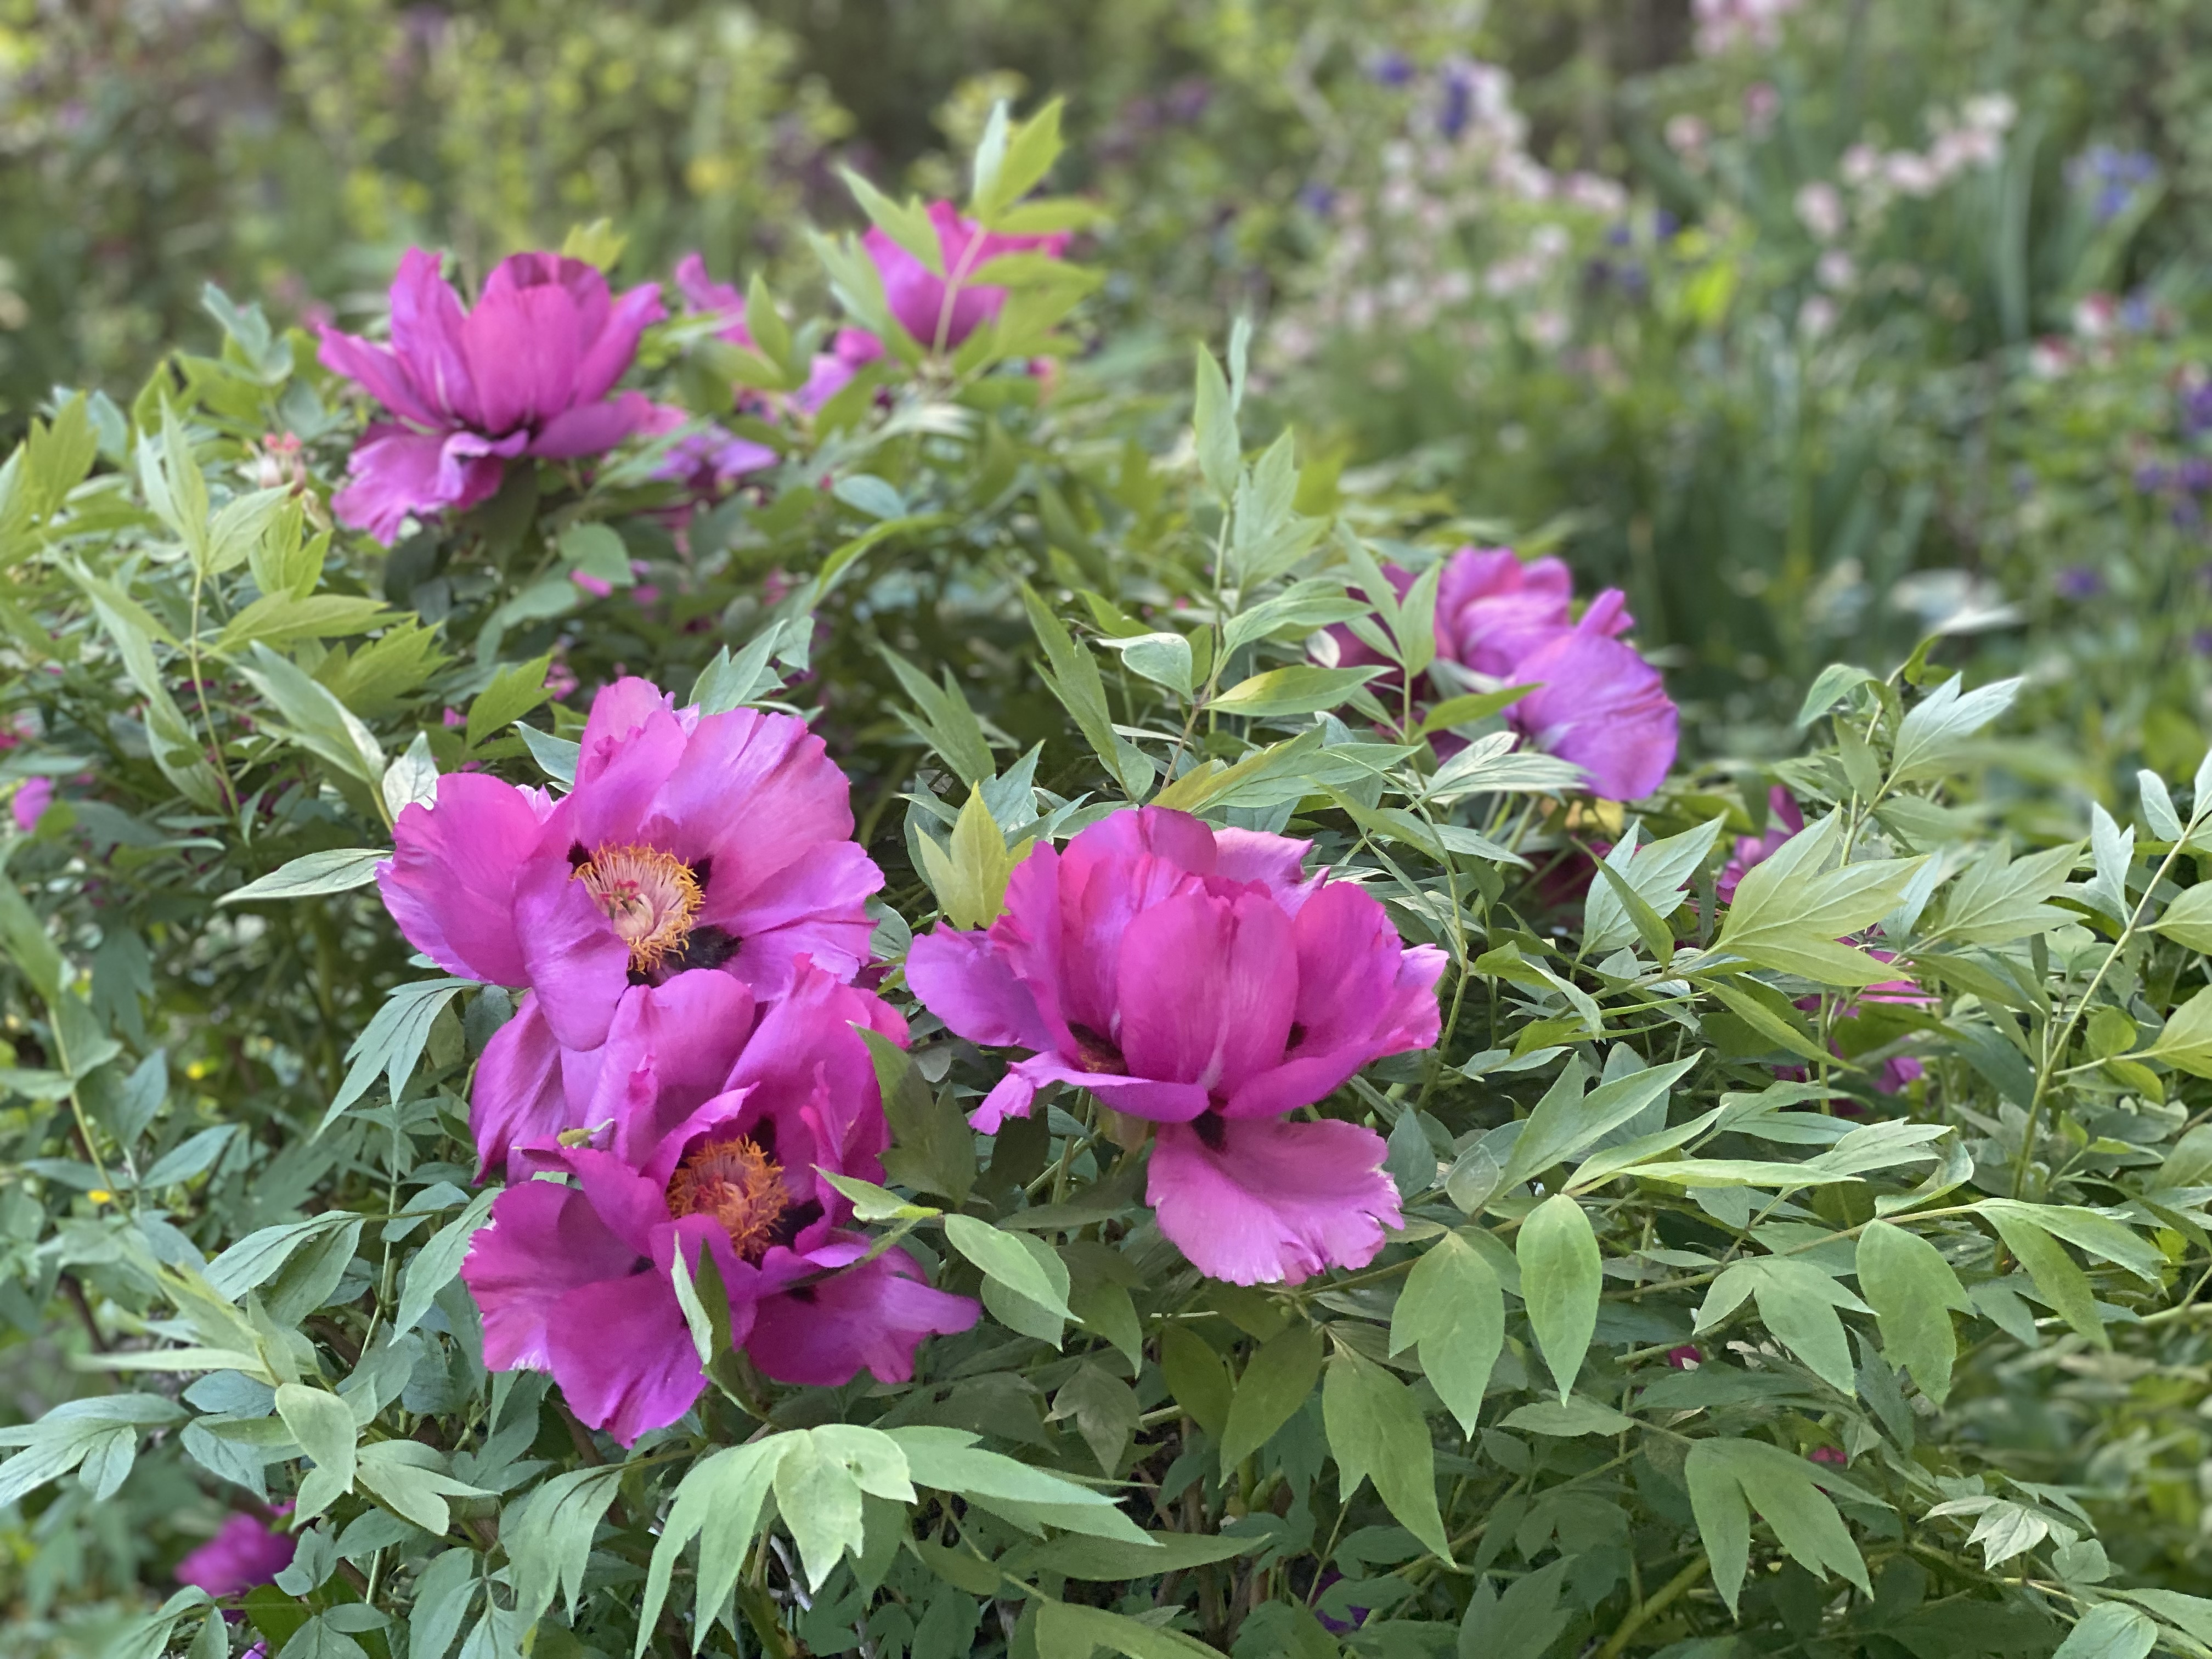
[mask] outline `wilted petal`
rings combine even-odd
[[[1193,1126],[1167,1125],[1159,1128],[1152,1156],[1147,1194],[1163,1232],[1207,1276],[1235,1284],[1294,1283],[1330,1267],[1358,1267],[1371,1261],[1383,1243],[1382,1229],[1403,1224],[1397,1189],[1381,1167],[1387,1149],[1381,1137],[1360,1127],[1333,1121],[1311,1123],[1210,1119],[1212,1144]]]

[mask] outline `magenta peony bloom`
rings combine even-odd
[[[775,450],[757,441],[738,436],[717,425],[713,424],[677,442],[654,473],[657,477],[684,485],[691,494],[708,501],[725,495],[746,476],[775,465],[781,459]],[[690,412],[677,405],[653,404],[639,429],[655,438],[675,431],[692,421]]]
[[[1510,550],[1465,547],[1449,556],[1439,579],[1435,624],[1437,654],[1482,682],[1538,687],[1505,711],[1504,719],[1534,746],[1581,766],[1592,792],[1607,799],[1632,799],[1649,793],[1662,781],[1676,750],[1678,716],[1658,672],[1620,637],[1634,625],[1620,589],[1603,590],[1577,623],[1571,617],[1571,574],[1562,561],[1548,556],[1525,563]],[[1343,623],[1328,629],[1334,662],[1352,667],[1385,660]],[[1414,574],[1394,564],[1383,572],[1401,597],[1413,587]],[[1441,752],[1458,747],[1456,739],[1442,734],[1433,741]]]
[[[173,1572],[178,1583],[198,1587],[216,1599],[231,1598],[273,1580],[292,1560],[296,1549],[296,1539],[272,1530],[251,1514],[234,1510],[211,1540],[184,1556]]]
[[[939,928],[914,942],[906,972],[916,995],[957,1033],[981,1044],[1027,1049],[977,1110],[975,1127],[994,1132],[1006,1115],[1026,1115],[1036,1090],[1055,1082],[1090,1090],[1109,1109],[1158,1123],[1148,1194],[1164,1232],[1210,1276],[1242,1284],[1297,1280],[1329,1265],[1364,1265],[1401,1217],[1380,1136],[1346,1121],[1287,1122],[1285,1115],[1324,1097],[1374,1058],[1434,1043],[1440,1023],[1433,991],[1446,959],[1434,946],[1405,947],[1379,903],[1353,884],[1301,877],[1308,842],[1208,825],[1178,811],[1146,808],[1115,815],[1079,833],[1062,851],[1039,846],[1012,874],[1005,912],[984,932]]]
[[[845,1228],[851,1206],[817,1170],[880,1180],[888,1131],[870,1054],[853,1027],[862,1024],[903,1044],[904,1023],[880,1000],[800,962],[789,992],[754,1024],[709,1013],[714,998],[750,1001],[734,981],[662,1019],[641,1066],[605,1068],[605,1097],[622,1109],[586,1147],[543,1142],[520,1155],[535,1168],[564,1173],[574,1184],[528,1179],[501,1194],[461,1270],[483,1315],[486,1364],[550,1370],[580,1419],[628,1443],[684,1416],[706,1382],[672,1279],[678,1250],[695,1279],[711,1255],[729,1305],[732,1337],[764,1375],[783,1382],[834,1387],[866,1370],[884,1382],[908,1380],[921,1340],[969,1329],[979,1314],[975,1302],[929,1287],[915,1259],[898,1249],[866,1261],[867,1239]],[[660,990],[679,1002],[678,986],[708,976],[686,975]]]
[[[1069,239],[1066,233],[1021,236],[982,233],[945,200],[932,204],[927,211],[938,236],[945,276],[941,279],[879,228],[870,228],[863,244],[880,273],[890,311],[908,334],[927,349],[943,352],[958,347],[983,323],[996,318],[1006,300],[1006,289],[972,283],[971,276],[997,257],[1030,251],[1059,258]]]
[[[409,940],[451,973],[529,990],[515,1018],[494,1037],[479,1064],[471,1111],[486,1167],[500,1163],[514,1142],[579,1126],[560,1084],[564,1070],[583,1076],[595,1063],[579,1055],[717,991],[708,981],[741,981],[749,998],[782,995],[801,955],[842,980],[867,962],[872,927],[864,907],[883,877],[852,836],[848,781],[799,720],[747,708],[712,714],[681,708],[645,680],[627,678],[599,691],[586,726],[573,793],[560,799],[477,773],[441,776],[434,805],[408,806],[396,823],[394,855],[378,868],[384,902]]]
[[[404,257],[391,290],[391,345],[384,346],[323,325],[319,361],[332,372],[356,381],[397,418],[372,425],[348,462],[352,481],[331,501],[339,520],[391,544],[406,517],[472,507],[497,490],[507,460],[525,454],[558,460],[604,453],[644,423],[650,405],[641,392],[609,393],[633,361],[642,329],[664,316],[658,284],[645,284],[616,298],[599,270],[580,261],[541,253],[515,254],[495,267],[471,312],[441,276],[436,254],[413,248]]]
[[[1663,781],[1676,754],[1679,711],[1665,692],[1662,674],[1615,634],[1628,625],[1619,590],[1607,590],[1595,599],[1575,628],[1557,630],[1515,664],[1510,678],[1538,687],[1505,710],[1507,721],[1535,747],[1583,768],[1589,790],[1606,799],[1633,800],[1651,793]]]
[[[12,816],[19,830],[26,835],[33,832],[54,798],[55,786],[51,777],[33,776],[25,780],[18,786],[10,800]]]

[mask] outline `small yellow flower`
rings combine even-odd
[[[112,1194],[106,1189],[94,1188],[88,1191],[87,1194],[88,1198],[95,1204],[106,1204],[112,1201]]]

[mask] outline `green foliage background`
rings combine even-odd
[[[0,401],[22,448],[0,478],[0,701],[31,738],[0,757],[0,784],[60,777],[67,803],[6,849],[0,1235],[6,1620],[21,1651],[218,1655],[255,1634],[301,1654],[677,1650],[1304,1655],[2202,1655],[2211,1643],[2208,1153],[2208,546],[2177,470],[2211,456],[2185,405],[2207,372],[2208,21],[2184,0],[1811,8],[1767,41],[1700,51],[1687,9],[1655,1],[1498,9],[1332,0],[1012,3],[399,7],[238,3],[13,10],[0,43]],[[372,896],[336,880],[289,899],[236,895],[300,859],[375,847],[429,768],[555,781],[590,690],[623,665],[711,701],[800,706],[854,776],[861,837],[890,873],[884,953],[936,918],[988,915],[1011,851],[1078,800],[1153,799],[1304,835],[1453,958],[1443,1044],[1372,1068],[1328,1106],[1385,1132],[1413,1224],[1371,1269],[1270,1294],[1204,1283],[1145,1226],[1128,1162],[1083,1101],[992,1139],[957,1121],[998,1063],[928,1026],[891,1091],[902,1152],[883,1210],[972,1291],[985,1276],[949,1239],[985,1225],[1042,1243],[1055,1306],[1002,1284],[975,1336],[933,1344],[915,1389],[727,1394],[633,1460],[567,1427],[540,1382],[484,1376],[452,1267],[472,1225],[463,1115],[470,1064],[508,1007],[499,988],[425,986]],[[794,431],[769,495],[670,532],[646,463],[523,472],[486,508],[386,554],[268,492],[263,434],[292,432],[321,500],[360,423],[293,322],[373,317],[400,247],[447,246],[465,276],[600,218],[617,281],[653,279],[693,247],[722,276],[759,270],[801,325],[838,309],[803,226],[861,223],[833,168],[956,197],[994,101],[1060,94],[1070,142],[1052,182],[1103,210],[1076,251],[1099,281],[1056,331],[908,374]],[[1406,655],[1427,636],[1368,562],[1509,537],[1623,587],[1686,714],[1679,775],[1628,814],[1495,747],[1445,765],[1366,692],[1310,678],[1300,641],[1317,623],[1376,608]],[[173,1563],[246,1490],[300,1491],[307,1458],[358,1466],[292,1582],[236,1632],[167,1596]],[[1802,192],[1844,180],[1851,147],[1928,154],[1975,97],[2011,100],[1994,155],[1820,233]],[[1446,80],[1475,58],[1510,68],[1536,196],[1432,141]],[[1780,782],[1826,827],[1723,907],[1716,878]],[[641,381],[725,415],[727,363],[675,330],[648,342]],[[589,601],[570,580],[605,532],[665,597]],[[2150,161],[2113,212],[2078,161],[2100,144]],[[766,1541],[686,1547],[685,1518],[750,1513]],[[247,1355],[190,1387],[176,1341]],[[690,1598],[743,1553],[726,1625]],[[1909,969],[1925,1000],[1858,1000],[1865,981]],[[1896,969],[1836,945],[1877,927]],[[1488,280],[1541,245],[1540,281]]]

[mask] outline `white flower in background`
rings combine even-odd
[[[1814,295],[1806,299],[1800,307],[1797,319],[1799,332],[1809,341],[1818,341],[1832,331],[1838,318],[1838,308],[1834,301],[1825,295]]]
[[[1855,186],[1863,186],[1874,181],[1881,171],[1881,156],[1873,146],[1863,142],[1855,143],[1845,150],[1839,162],[1839,172],[1845,182]]]
[[[1821,285],[1833,291],[1847,291],[1855,284],[1857,276],[1856,262],[1847,252],[1838,248],[1831,248],[1822,252],[1816,264],[1816,276]]]
[[[1704,120],[1694,114],[1680,113],[1669,118],[1664,125],[1663,134],[1664,142],[1690,173],[1700,173],[1708,164],[1707,147],[1711,137],[1711,130]]]
[[[1794,200],[1796,217],[1816,239],[1823,242],[1832,241],[1844,229],[1847,215],[1841,194],[1832,184],[1822,180],[1808,183],[1800,188]]]
[[[1575,205],[1603,215],[1618,216],[1627,205],[1627,192],[1617,181],[1596,174],[1578,172],[1567,176],[1564,194],[1565,199]]]
[[[1544,350],[1556,350],[1569,337],[1570,321],[1563,311],[1548,307],[1531,313],[1526,319],[1523,326],[1526,336],[1533,344]]]
[[[1747,46],[1771,49],[1779,44],[1783,21],[1799,8],[1802,0],[1694,0],[1692,9],[1696,49],[1700,55],[1711,56]]]
[[[2009,130],[2017,118],[2017,106],[2013,98],[2002,92],[1977,95],[1967,100],[1963,109],[1964,118],[1970,127],[1994,134],[2001,134]]]
[[[1929,158],[1911,151],[1892,152],[1882,159],[1882,176],[1887,184],[1901,194],[1918,198],[1931,197],[1945,179]]]

